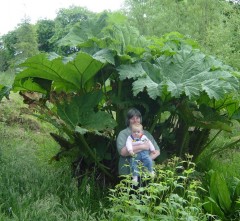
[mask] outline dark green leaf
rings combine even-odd
[[[83,94],[85,95],[77,96],[73,97],[68,103],[66,102],[57,104],[57,111],[61,119],[68,125],[79,133],[84,134],[86,130],[90,131],[94,131],[111,130],[116,126],[116,123],[108,113],[99,111],[94,113],[94,109],[98,104],[102,97],[102,92],[92,92],[94,93]]]

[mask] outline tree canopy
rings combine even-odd
[[[196,40],[201,46],[205,53],[209,53],[217,57],[233,67],[238,69],[240,68],[238,60],[240,47],[239,46],[240,31],[238,25],[240,18],[239,4],[231,4],[224,0],[220,1],[216,0],[211,1],[207,0],[186,1],[164,0],[159,1],[157,0],[125,0],[125,12],[131,25],[137,27],[141,34],[153,36],[151,35],[161,36],[166,33],[177,31]]]

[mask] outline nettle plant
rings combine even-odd
[[[173,157],[164,164],[155,166],[155,170],[156,174],[154,178],[143,172],[141,174],[143,182],[148,184],[137,188],[133,184],[133,182],[130,176],[124,176],[121,182],[116,185],[114,189],[110,189],[109,198],[111,208],[107,209],[106,212],[109,216],[109,220],[139,220],[137,221],[146,220],[208,220],[211,215],[206,214],[203,209],[203,204],[200,195],[205,191],[202,187],[201,181],[197,177],[195,173],[195,165],[192,161],[192,156],[186,154],[186,160],[183,160],[178,157]]]
[[[118,14],[101,14],[98,18],[88,19],[73,27],[66,37],[59,42],[60,46],[69,47],[69,56],[65,57],[54,53],[45,53],[37,55],[28,59],[19,66],[20,70],[17,75],[13,86],[15,91],[20,91],[26,102],[36,109],[40,118],[53,124],[59,129],[60,133],[52,133],[52,137],[60,144],[61,149],[54,159],[59,159],[67,154],[74,156],[74,165],[81,173],[90,172],[93,167],[110,176],[116,173],[117,161],[118,156],[115,145],[116,134],[125,127],[125,113],[129,107],[138,107],[143,115],[143,123],[159,143],[168,153],[182,156],[186,153],[191,153],[195,157],[199,155],[206,145],[211,129],[231,131],[231,119],[239,119],[239,74],[213,57],[203,54],[198,48],[196,43],[178,33],[170,33],[158,38],[140,36],[136,29],[127,25],[124,19]],[[29,96],[27,92],[39,93],[37,97]]]

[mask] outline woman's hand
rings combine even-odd
[[[160,151],[159,150],[155,150],[155,151],[150,153],[150,156],[152,159],[153,160],[159,156],[160,155]]]

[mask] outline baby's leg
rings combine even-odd
[[[142,160],[144,167],[145,167],[149,170],[148,171],[152,173],[153,171],[153,162],[150,156],[148,155],[147,155],[143,157]]]
[[[131,166],[132,171],[132,175],[133,181],[137,183],[138,181],[139,172],[138,163],[139,159],[138,159],[139,157],[137,153],[136,156],[131,158],[130,164]]]

